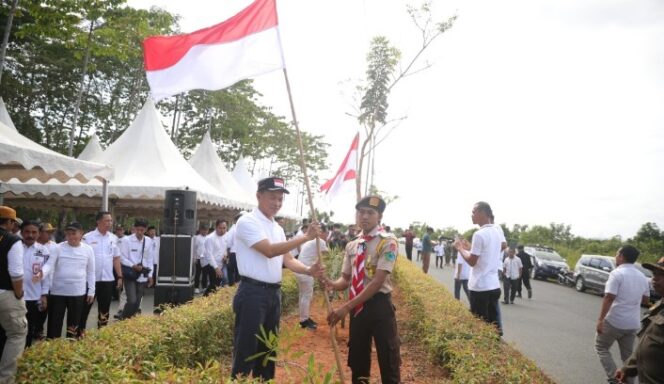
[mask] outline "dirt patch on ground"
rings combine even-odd
[[[312,353],[314,357],[315,364],[319,372],[329,372],[336,368],[336,364],[330,334],[330,330],[325,321],[327,310],[323,295],[316,291],[311,310],[311,316],[318,324],[318,330],[304,330],[299,328],[299,320],[297,312],[283,316],[281,323],[283,342],[290,346],[287,356],[280,356],[280,360],[284,359],[288,363],[277,368],[275,380],[278,383],[302,383],[304,375],[302,369],[306,367]],[[401,356],[402,360],[401,371],[402,383],[408,383],[427,384],[445,381],[447,376],[444,370],[431,364],[421,346],[407,340],[402,335]],[[337,327],[337,342],[346,382],[350,383],[350,370],[346,365],[348,353],[348,322],[345,328]],[[393,299],[397,308],[400,335],[404,333],[403,319],[408,319],[408,314],[404,307],[399,305],[399,293],[395,292]],[[375,349],[373,349],[372,356],[371,383],[380,383],[380,374]],[[338,375],[335,370],[332,382],[338,382]],[[338,306],[340,302],[336,301],[332,306]],[[292,357],[298,352],[303,355]]]

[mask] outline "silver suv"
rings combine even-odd
[[[603,295],[606,283],[611,271],[616,268],[615,261],[615,257],[595,255],[582,255],[577,263],[574,271],[575,285],[577,291],[584,291],[587,287],[596,290]],[[642,267],[641,263],[634,263],[635,267],[642,272],[649,282],[650,290],[650,298],[651,302],[655,302],[661,298],[654,289],[652,281],[652,272]]]
[[[596,255],[582,255],[576,265],[574,270],[575,286],[577,291],[581,292],[588,288],[599,291],[599,292],[603,293],[609,274],[615,267],[615,257]]]

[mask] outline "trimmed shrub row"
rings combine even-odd
[[[235,293],[235,288],[225,288],[208,297],[199,297],[188,304],[165,310],[160,316],[140,316],[113,324],[98,331],[90,331],[84,340],[75,341],[60,339],[41,342],[26,350],[19,362],[16,380],[20,383],[126,383],[146,381],[178,383],[218,383],[229,376],[234,317],[232,310],[232,298]],[[285,272],[282,286],[283,308],[285,312],[297,305],[298,295],[297,284],[293,274]]]
[[[410,315],[405,321],[405,329],[399,329],[402,336],[423,343],[433,362],[449,372],[453,383],[554,383],[534,363],[512,347],[501,340],[494,328],[474,317],[464,305],[455,299],[449,291],[431,277],[421,273],[420,269],[401,256],[393,275],[399,289],[401,301]]]

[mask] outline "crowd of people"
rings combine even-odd
[[[399,335],[391,296],[392,286],[390,276],[398,255],[398,241],[387,225],[381,224],[386,202],[378,196],[366,196],[355,205],[356,222],[344,232],[339,224],[326,225],[305,220],[291,236],[287,236],[278,213],[288,192],[281,178],[271,177],[258,182],[257,209],[236,214],[231,225],[224,219],[217,220],[212,228],[201,226],[195,236],[192,256],[195,261],[195,293],[209,294],[222,287],[240,283],[232,303],[235,319],[232,377],[251,376],[268,380],[274,378],[276,364],[249,357],[268,350],[255,338],[260,328],[277,333],[280,321],[282,267],[295,272],[299,290],[299,321],[302,328],[317,329],[317,322],[309,315],[315,279],[321,280],[328,291],[349,291],[348,299],[331,310],[326,320],[331,327],[346,317],[350,317],[348,363],[354,383],[369,383],[372,342],[375,346],[382,383],[400,383]],[[0,206],[0,325],[4,331],[0,367],[0,382],[11,382],[16,369],[16,361],[24,349],[42,338],[61,338],[66,315],[65,335],[69,338],[84,338],[91,306],[97,301],[97,325],[100,329],[109,323],[111,300],[120,299],[119,319],[131,318],[139,312],[145,289],[153,285],[158,267],[159,243],[155,228],[143,219],[136,219],[129,234],[115,226],[109,212],[98,212],[95,229],[86,233],[79,222],[71,222],[65,226],[63,242],[55,242],[53,225],[33,220],[20,221],[12,208]],[[502,336],[499,300],[502,288],[503,304],[513,304],[524,286],[532,299],[532,288],[528,279],[531,259],[522,246],[515,248],[508,247],[501,227],[494,224],[493,212],[488,203],[478,202],[472,209],[472,222],[480,227],[470,241],[460,238],[432,240],[433,229],[427,228],[421,242],[422,271],[427,274],[431,253],[435,252],[437,268],[453,265],[454,297],[459,300],[463,289],[473,314],[494,326]],[[627,244],[618,250],[616,257],[618,267],[610,275],[598,321],[595,346],[609,382],[629,382],[638,375],[641,383],[657,382],[662,376],[664,306],[661,302],[652,307],[639,332],[639,305],[648,299],[649,287],[642,274],[632,267],[640,252]],[[331,280],[319,260],[332,248],[342,250],[343,260],[340,277]],[[664,261],[663,257],[657,264],[643,264],[654,272],[653,285],[660,294],[664,293]],[[618,342],[624,366],[618,370],[608,350],[614,342]],[[404,234],[407,259],[412,260],[415,235],[409,228]]]

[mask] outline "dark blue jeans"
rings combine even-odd
[[[277,334],[280,319],[281,301],[281,290],[276,287],[266,287],[255,285],[244,281],[240,284],[233,301],[233,308],[235,315],[233,360],[232,377],[245,376],[251,375],[256,378],[261,378],[266,381],[274,378],[275,370],[275,364],[271,361],[264,367],[262,363],[263,357],[258,358],[247,362],[247,358],[259,352],[268,350],[255,336],[260,333],[261,324],[268,335],[270,331]]]
[[[462,287],[467,296],[465,297],[469,298],[468,281],[467,279],[462,280],[456,279],[454,281],[454,295],[455,299],[460,300],[460,294]]]

